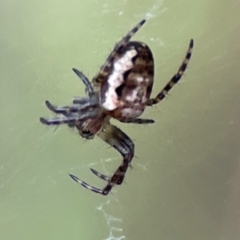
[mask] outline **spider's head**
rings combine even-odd
[[[79,131],[79,134],[84,138],[89,140],[94,138],[95,134],[88,130],[81,130],[83,131]]]
[[[70,123],[69,122],[68,127],[74,129],[76,126],[79,132],[79,135],[84,138],[89,140],[94,138],[95,134],[89,130],[87,129],[83,129],[81,125],[80,127],[80,124],[77,124],[77,125],[74,123]]]
[[[79,132],[80,136],[81,136],[86,139],[93,139],[94,137],[102,128],[103,123],[102,122],[100,118],[96,117],[95,119],[88,119],[84,121],[80,121],[75,125]]]

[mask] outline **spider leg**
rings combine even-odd
[[[94,169],[90,168],[90,169],[92,172],[93,173],[100,178],[106,181],[109,181],[111,179],[109,177],[105,175],[100,173]]]
[[[127,121],[122,121],[120,122],[127,123],[142,124],[151,124],[155,122],[155,121],[151,119],[147,119],[137,118],[136,119],[132,119],[131,121],[131,119]]]
[[[57,117],[48,119],[41,117],[40,120],[41,123],[47,125],[53,125],[66,124],[70,124],[71,127],[71,123],[75,123],[78,121],[82,121],[87,119],[96,117],[98,112],[96,109],[94,109],[90,111],[88,110],[81,112],[78,114],[73,114],[66,116]]]
[[[59,107],[55,105],[51,104],[48,100],[46,101],[45,102],[45,103],[48,109],[57,114],[61,114],[68,115],[70,112],[69,108],[70,110],[70,107],[69,106]],[[73,110],[72,112],[74,112]]]
[[[93,79],[93,85],[97,86],[98,85],[102,82],[106,80],[106,73],[107,75],[109,71],[108,71],[111,66],[111,63],[114,62],[114,58],[116,57],[116,53],[120,50],[124,48],[125,46],[130,40],[137,31],[143,26],[146,21],[147,20],[143,19],[134,27],[117,43],[112,51],[107,58],[105,62],[100,69],[100,71]]]
[[[78,69],[74,68],[72,69],[77,76],[81,79],[84,84],[86,88],[86,91],[88,95],[95,92],[94,91],[94,90],[92,85],[88,78],[80,71]]]
[[[141,20],[135,27],[134,27],[118,42],[114,49],[115,50],[119,48],[119,46],[124,45],[128,42],[129,42],[129,41],[144,24],[146,21],[146,19]]]
[[[103,65],[101,69],[105,68],[105,67],[109,62],[110,61],[112,60],[115,55],[115,54],[119,48],[125,46],[137,31],[143,26],[146,21],[144,18],[143,20],[142,20],[126,34],[115,46],[113,50],[110,54],[106,60],[105,64]]]
[[[87,189],[88,189],[96,193],[98,193],[104,195],[105,195],[103,192],[103,190],[96,188],[92,186],[81,180],[77,177],[71,174],[68,175],[75,181]]]
[[[73,100],[73,104],[84,104],[88,103],[93,104],[98,104],[99,102],[99,93],[97,92],[92,92],[94,93],[90,93],[89,98],[79,98],[75,97]]]
[[[83,111],[85,108],[96,107],[98,106],[98,100],[96,100],[92,98],[79,98],[79,104],[77,105],[68,106],[60,107],[57,106],[52,104],[48,101],[45,102],[45,103],[49,110],[50,110],[57,114],[63,114],[66,116],[67,116],[71,113],[77,113]],[[82,105],[79,105],[80,104]]]
[[[119,185],[123,182],[125,174],[131,162],[134,155],[134,144],[130,138],[123,132],[120,129],[113,125],[109,124],[106,124],[103,129],[98,135],[99,137],[113,147],[122,155],[123,159],[122,163],[117,169],[111,178],[109,182],[105,188],[108,188],[108,185],[114,186],[115,184]]]
[[[107,185],[102,189],[99,189],[92,186],[83,181],[82,181],[75,176],[71,174],[70,173],[71,178],[80,184],[84,187],[92,191],[103,195],[107,195],[111,190],[114,185],[119,185],[123,182],[125,175],[134,155],[134,144],[130,138],[118,128],[110,124],[106,124],[103,129],[98,135],[99,137],[113,147],[123,156],[123,160],[121,164],[117,169],[111,178],[104,175],[93,169],[91,169],[92,172],[103,180],[108,181]]]
[[[185,71],[192,54],[192,50],[194,45],[194,43],[193,39],[191,39],[189,45],[185,58],[182,63],[180,67],[177,72],[166,85],[156,97],[148,100],[146,104],[147,106],[151,106],[158,103],[165,98],[167,94],[172,88],[181,78]]]

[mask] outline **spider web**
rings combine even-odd
[[[1,127],[0,202],[0,239],[52,239],[85,239],[104,239],[108,240],[135,239],[181,239],[238,240],[240,235],[239,181],[240,177],[239,164],[240,151],[239,124],[240,101],[239,64],[240,47],[239,40],[239,0],[227,1],[167,1],[157,0],[140,2],[136,0],[128,1],[65,1],[61,2],[52,0],[45,3],[37,0],[25,1],[3,1],[0,10],[0,24],[1,28],[0,53],[2,121]],[[62,106],[70,103],[73,96],[85,95],[83,86],[71,71],[72,67],[79,68],[90,78],[95,74],[112,48],[114,43],[142,18],[148,18],[147,22],[134,38],[149,44],[155,57],[156,74],[153,92],[154,97],[177,70],[186,52],[190,38],[194,38],[195,42],[192,58],[182,80],[170,93],[167,99],[155,107],[147,109],[143,117],[155,119],[156,123],[148,126],[130,125],[112,121],[133,139],[136,147],[136,156],[133,160],[132,170],[127,171],[126,181],[123,185],[115,187],[107,197],[99,196],[79,186],[69,178],[68,173],[72,173],[93,186],[103,187],[105,183],[90,172],[88,168],[93,168],[105,174],[111,175],[119,164],[121,157],[116,151],[97,138],[91,141],[85,141],[79,137],[76,131],[71,131],[67,127],[49,128],[41,125],[38,120],[40,116],[52,116],[43,103],[48,99],[53,103]]]

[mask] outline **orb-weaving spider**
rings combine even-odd
[[[185,70],[190,59],[193,46],[193,40],[191,39],[185,58],[177,72],[155,98],[149,98],[152,90],[154,73],[154,62],[151,50],[146,44],[136,41],[130,41],[131,37],[142,27],[146,20],[142,20],[125,36],[117,43],[98,73],[93,79],[91,83],[83,73],[76,69],[73,70],[85,85],[87,97],[73,98],[73,104],[69,106],[61,107],[53,105],[47,100],[45,105],[52,111],[60,116],[48,119],[40,118],[41,123],[48,125],[68,124],[69,127],[78,129],[80,135],[84,138],[91,139],[96,135],[113,147],[122,155],[123,159],[120,165],[111,177],[104,175],[93,169],[90,170],[100,178],[108,182],[103,189],[99,189],[90,185],[71,174],[72,179],[91,191],[104,195],[108,194],[114,185],[119,185],[123,182],[125,175],[134,155],[134,144],[128,136],[118,128],[110,123],[110,119],[114,118],[122,122],[127,123],[147,124],[154,123],[154,120],[138,118],[143,112],[146,106],[151,106],[160,102],[177,82],[180,80]]]

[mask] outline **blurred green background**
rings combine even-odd
[[[228,1],[211,0],[193,1],[188,0],[150,1],[82,1],[71,0],[67,1],[9,0],[0,2],[0,65],[1,79],[0,96],[1,100],[0,155],[0,240],[38,240],[42,239],[61,240],[86,240],[119,239],[144,240],[148,239],[181,240],[240,240],[240,154],[240,44],[239,40],[240,24],[239,14],[240,2],[236,0]],[[63,105],[69,104],[74,96],[84,95],[83,85],[70,69],[74,67],[79,68],[90,78],[94,76],[116,42],[138,22],[145,17],[150,18],[133,39],[147,43],[151,48],[155,56],[156,72],[153,96],[157,93],[178,69],[187,49],[190,38],[194,38],[195,45],[189,66],[181,82],[172,91],[167,99],[157,106],[146,110],[143,117],[155,119],[156,123],[150,126],[128,125],[112,121],[133,139],[136,145],[136,157],[133,161],[133,169],[128,171],[125,184],[114,189],[113,193],[106,197],[99,196],[78,186],[67,174],[72,173],[94,186],[101,187],[105,184],[88,170],[91,166],[101,172],[112,174],[122,157],[113,149],[97,138],[92,141],[85,141],[65,126],[48,128],[39,123],[39,116],[51,117],[52,113],[45,108],[44,101],[47,99],[56,104]]]

